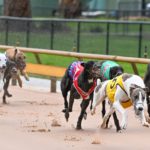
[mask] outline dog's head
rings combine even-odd
[[[4,73],[5,69],[6,69],[6,65],[7,59],[5,55],[6,54],[0,54],[0,72],[3,73]]]
[[[95,63],[95,67],[96,65],[99,69],[99,73],[98,78],[99,78],[103,81],[107,80],[112,79],[120,75],[124,72],[123,68],[115,62],[114,61],[106,60],[104,61],[99,61]]]
[[[122,67],[120,66],[115,66],[111,68],[110,69],[110,79],[112,79],[122,74],[123,74],[124,71]]]
[[[96,66],[94,61],[89,61],[85,63],[84,62],[80,64],[84,67],[84,73],[86,77],[86,78],[93,79],[91,78],[96,78],[99,74],[99,70],[97,69],[100,69]]]
[[[14,54],[14,59],[17,65],[20,70],[24,70],[26,66],[26,58],[24,54],[24,53],[17,49],[15,49]]]
[[[134,84],[132,84],[130,88],[130,94],[134,108],[135,112],[136,115],[140,115],[141,113],[144,109],[144,104],[146,101],[146,93],[148,89],[147,88],[143,88]]]

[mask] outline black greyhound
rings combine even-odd
[[[97,78],[99,74],[99,70],[94,61],[88,61],[87,63],[81,62],[78,61],[71,64],[66,71],[64,76],[61,81],[61,88],[62,94],[64,98],[64,107],[63,112],[65,113],[65,117],[68,122],[69,116],[69,112],[72,112],[73,102],[74,104],[74,99],[80,99],[78,98],[82,97],[81,107],[81,111],[78,119],[76,129],[82,129],[81,125],[84,115],[86,115],[86,110],[89,104],[90,100],[94,99],[93,98],[93,92],[96,85],[96,78]],[[67,96],[69,90],[70,92],[69,104],[68,106]]]
[[[104,81],[112,79],[117,76],[122,74],[124,71],[122,67],[115,62],[114,61],[104,60],[106,61],[97,62],[96,64],[100,69],[100,78],[101,82],[105,82]],[[121,130],[121,128],[119,124],[119,121],[115,112],[113,113],[114,123],[115,123],[117,132]],[[102,104],[102,116],[103,118],[106,112],[105,103],[107,102],[103,101]],[[106,125],[108,127],[109,120],[108,118]]]
[[[6,69],[4,73],[4,80],[3,78],[4,84],[3,88],[4,90],[3,99],[3,103],[6,104],[6,96],[9,97],[13,96],[8,92],[8,88],[9,84],[11,78],[17,78],[18,74],[17,64],[15,62],[8,60],[6,64]]]
[[[147,97],[146,100],[147,98],[147,103],[149,118],[150,116],[150,64],[148,64],[146,73],[144,79],[145,86],[148,87]]]

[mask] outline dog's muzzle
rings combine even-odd
[[[134,106],[135,112],[136,115],[140,115],[141,113],[144,109],[143,103],[138,103]]]
[[[13,78],[14,77],[18,74],[18,72],[17,68],[13,67],[11,70],[11,74]]]
[[[93,73],[95,78],[100,78],[101,77],[100,74],[100,68],[98,66],[94,66],[92,71]]]
[[[0,67],[0,72],[3,73],[4,73],[4,72],[6,69],[6,65],[2,65],[4,66]]]

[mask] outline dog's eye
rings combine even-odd
[[[135,99],[138,99],[138,95],[135,95]]]
[[[145,99],[145,96],[142,96],[142,101],[146,100]]]

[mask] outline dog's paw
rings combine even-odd
[[[11,96],[13,95],[8,93],[7,96],[9,97],[13,97]]]
[[[27,81],[31,81],[30,80],[28,76],[25,76],[25,78]]]
[[[18,81],[19,87],[22,88],[22,82]]]
[[[66,111],[66,108],[62,110],[63,113],[67,112]]]
[[[83,117],[86,121],[87,117],[87,113],[85,112]]]
[[[127,124],[125,123],[121,123],[121,129],[122,129],[126,130],[127,126]]]
[[[94,107],[91,111],[91,115],[94,115],[95,114],[95,110]]]
[[[150,117],[149,118],[147,115],[146,120],[150,125]]]
[[[150,127],[150,124],[148,122],[144,122],[142,125],[145,127]]]
[[[120,129],[120,130],[115,131],[118,133],[122,133],[124,131]]]
[[[101,125],[102,130],[103,129],[104,129],[108,128],[106,127],[106,123],[104,121]]]
[[[106,129],[107,127],[107,123],[106,125],[107,119],[108,118],[104,117],[103,122],[101,125],[102,130],[103,129]]]

